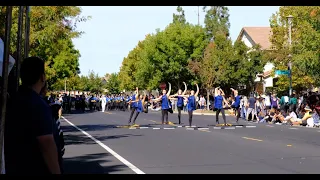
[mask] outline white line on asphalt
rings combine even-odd
[[[88,133],[84,131],[72,123],[68,120],[66,118],[62,117],[65,121],[78,130],[94,141],[111,154],[124,164],[127,166],[137,174],[145,174],[145,173],[135,166],[118,154],[106,145],[104,144],[100,141],[95,138]]]
[[[148,127],[140,127],[140,129],[146,129],[150,127]]]
[[[257,126],[246,126],[246,128],[255,128]]]
[[[166,129],[176,129],[174,128],[163,128]]]
[[[155,129],[161,129],[159,128],[152,128]]]

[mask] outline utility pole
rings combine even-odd
[[[200,21],[199,18],[200,20],[199,15],[199,5],[198,8],[198,15],[197,13],[198,17],[198,25],[200,25]]]
[[[0,140],[0,174],[5,174],[4,152],[4,133],[5,129],[6,111],[7,99],[8,93],[7,95],[8,89],[8,73],[9,75],[8,68],[9,63],[10,47],[10,39],[12,23],[12,11],[13,7],[11,6],[6,6],[6,11],[5,28],[4,45],[3,52],[2,73],[1,94],[1,111]]]
[[[25,14],[26,12],[25,25],[25,41],[24,52],[24,56],[25,58],[29,57],[29,44],[30,28],[30,6],[26,6],[26,10]]]
[[[291,15],[287,16],[288,24],[288,36],[289,52],[289,56],[288,54],[289,61],[288,65],[289,75],[289,79],[290,83],[289,88],[289,94],[291,97],[292,93],[292,61],[291,63],[292,58],[291,51],[292,41],[291,37],[292,29],[292,21],[293,17],[294,16]]]

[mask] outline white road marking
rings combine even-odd
[[[100,141],[95,138],[88,133],[84,131],[72,123],[68,120],[66,118],[62,117],[65,121],[78,130],[94,141],[111,154],[124,164],[127,166],[137,174],[145,174],[145,173],[135,166],[118,154],[110,148],[104,144]]]
[[[226,127],[223,129],[235,129],[235,127]]]
[[[176,129],[174,128],[163,128],[166,129]]]
[[[140,127],[140,129],[146,129],[150,127],[148,127]]]
[[[246,128],[255,128],[257,126],[246,126]]]
[[[161,129],[159,128],[152,128],[155,129]]]
[[[208,130],[210,128],[198,128],[198,130]]]

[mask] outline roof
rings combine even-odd
[[[272,44],[269,39],[272,34],[272,29],[269,27],[243,27],[237,39],[237,40],[241,39],[244,33],[245,33],[250,37],[254,44],[252,45],[260,44],[261,48],[264,49],[271,49],[271,46]]]

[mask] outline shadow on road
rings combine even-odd
[[[103,131],[109,129],[115,128],[119,125],[78,125],[77,127],[83,130],[84,131],[88,132],[95,131]],[[64,132],[78,132],[80,131],[72,126],[62,126],[63,133]]]
[[[95,144],[95,142],[91,139],[85,135],[83,134],[75,134],[67,133],[65,134],[64,135],[65,145],[73,145],[90,144]],[[118,135],[104,136],[94,135],[94,137],[98,140],[103,142],[103,141],[112,139],[116,139],[129,137],[136,136],[141,136],[143,135],[127,134],[121,134],[123,135]]]
[[[108,174],[112,172],[121,171],[127,167],[124,165],[116,165],[104,167],[100,165],[109,161],[105,160],[100,160],[102,159],[109,155],[110,154],[104,153],[99,153],[97,154],[90,154],[78,157],[68,158],[64,158],[64,164],[63,162],[64,169],[64,173],[67,174]]]

